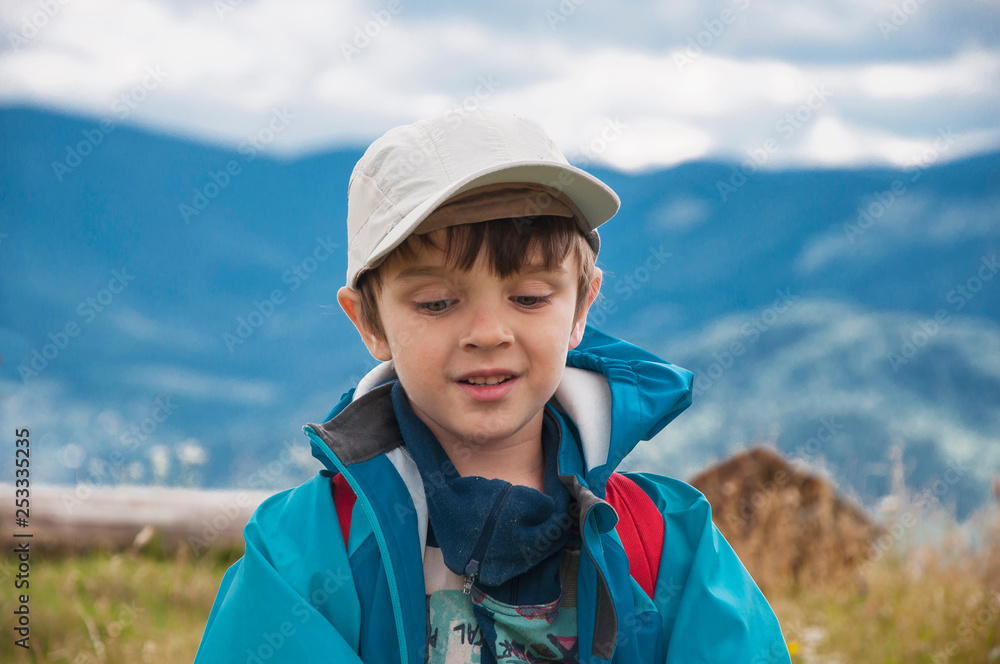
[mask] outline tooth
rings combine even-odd
[[[470,377],[463,380],[466,382],[475,385],[495,385],[506,381],[512,377],[509,375],[505,375],[501,376],[484,376]]]

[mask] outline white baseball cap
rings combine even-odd
[[[615,215],[621,202],[612,189],[592,175],[569,164],[557,146],[539,125],[529,120],[489,108],[452,110],[442,115],[395,128],[374,141],[355,166],[350,179],[348,195],[348,260],[347,285],[354,288],[362,271],[375,266],[410,235],[449,225],[510,217],[529,217],[544,213],[574,217],[595,248],[600,245],[595,229]],[[427,220],[447,202],[452,214],[439,214]],[[521,195],[497,197],[498,190]]]

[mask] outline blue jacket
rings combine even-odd
[[[246,554],[226,572],[208,621],[195,663],[238,662],[242,664],[330,662],[423,663],[425,654],[426,606],[422,561],[428,521],[423,483],[401,441],[389,397],[391,369],[387,363],[372,372],[336,406],[325,423],[304,426],[316,456],[328,468],[299,487],[268,498],[245,526]],[[706,662],[764,664],[790,662],[775,615],[746,570],[711,521],[710,506],[697,490],[678,480],[642,473],[626,474],[648,494],[663,515],[665,523],[661,562],[652,598],[629,576],[628,559],[614,528],[618,515],[604,499],[608,477],[639,441],[650,439],[691,403],[691,374],[641,349],[589,328],[580,346],[569,353],[564,378],[555,395],[563,426],[574,426],[578,443],[559,446],[559,469],[579,505],[582,548],[577,579],[577,617],[580,662]],[[330,478],[341,472],[357,496],[348,541],[344,542],[331,495]]]

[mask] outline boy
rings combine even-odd
[[[316,456],[328,468],[308,483],[264,501],[246,527],[246,555],[226,573],[198,653],[197,662],[789,662],[776,618],[738,559],[711,523],[709,505],[699,493],[681,481],[650,475],[613,473],[616,466],[639,440],[648,440],[690,404],[691,373],[586,326],[587,314],[599,291],[602,275],[595,265],[599,242],[596,228],[617,213],[619,199],[604,183],[569,164],[538,125],[494,110],[478,109],[395,128],[373,143],[354,169],[349,187],[347,284],[337,298],[373,356],[383,362],[343,398],[324,423],[306,426]]]

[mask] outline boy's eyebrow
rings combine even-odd
[[[404,269],[395,276],[395,280],[407,280],[422,277],[442,277],[446,275],[446,270],[444,266],[430,265],[419,265]]]
[[[548,266],[543,263],[535,263],[533,264],[525,265],[518,273],[528,275],[543,272],[550,272],[560,274],[568,272],[565,268],[560,265],[552,267]]]
[[[447,275],[448,270],[445,266],[435,265],[419,265],[404,269],[395,276],[395,280],[407,280],[425,277],[443,277]],[[543,272],[565,273],[566,269],[561,266],[550,267],[542,263],[534,263],[523,266],[517,273],[527,275]]]

